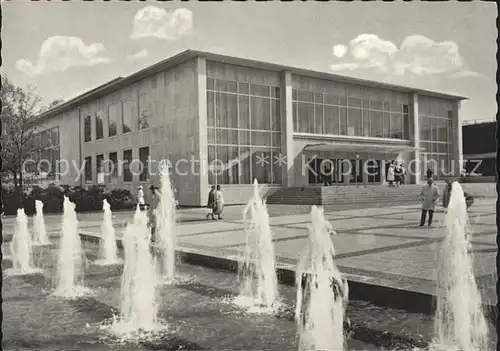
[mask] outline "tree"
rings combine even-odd
[[[41,123],[35,119],[41,110],[39,106],[41,99],[32,88],[24,89],[16,86],[9,81],[7,77],[2,75],[1,78],[1,84],[0,97],[2,102],[1,117],[2,125],[1,146],[2,168],[2,176],[11,175],[14,181],[14,185],[16,189],[23,189],[23,172],[24,162],[36,151],[40,150],[40,146],[34,144],[34,136],[41,125]]]
[[[60,105],[65,102],[63,99],[57,99],[53,101],[49,104],[49,105],[41,110],[43,112],[44,112],[56,107],[56,106]]]

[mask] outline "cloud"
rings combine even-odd
[[[149,37],[170,40],[176,40],[191,30],[193,25],[192,12],[189,10],[182,8],[169,12],[161,8],[151,6],[147,6],[136,13],[134,20],[133,31],[131,35],[131,39],[139,39]]]
[[[81,67],[92,66],[111,62],[111,59],[103,55],[105,48],[102,43],[94,43],[87,46],[79,37],[65,36],[53,36],[48,38],[42,43],[38,56],[37,62],[34,65],[30,60],[21,59],[16,62],[16,68],[26,74],[32,76],[52,71],[65,71],[71,67]]]
[[[132,61],[132,62],[140,60],[148,56],[149,53],[148,52],[146,49],[142,49],[142,50],[134,54],[129,55],[127,56],[127,60]]]
[[[482,75],[469,70],[460,54],[458,45],[452,41],[435,42],[427,37],[419,35],[407,36],[398,48],[393,42],[384,40],[373,34],[361,34],[349,42],[348,62],[331,63],[331,70],[336,71],[367,69],[399,76],[408,75],[424,76],[429,75],[444,75],[457,78],[464,77],[478,77]]]
[[[333,48],[333,52],[334,56],[338,57],[339,58],[343,57],[347,52],[347,47],[344,45],[334,45]]]
[[[450,78],[456,79],[469,78],[475,78],[491,80],[491,78],[481,73],[475,72],[473,71],[466,70],[462,71],[456,72],[451,75],[450,74]]]

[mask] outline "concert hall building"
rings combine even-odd
[[[41,136],[42,144],[51,149],[50,158],[85,164],[83,177],[79,178],[73,165],[64,173],[61,169],[53,170],[56,183],[74,185],[104,184],[109,188],[127,188],[135,194],[138,185],[158,184],[157,160],[168,159],[172,168],[172,178],[180,205],[201,206],[206,204],[211,184],[221,184],[227,204],[245,203],[251,193],[254,178],[271,191],[291,187],[321,186],[323,179],[319,171],[328,163],[328,179],[334,186],[378,185],[384,182],[388,163],[392,160],[402,162],[408,173],[406,183],[419,184],[429,166],[438,180],[448,174],[459,176],[462,156],[462,131],[459,110],[464,97],[364,80],[206,52],[188,50],[124,78],[120,77],[47,111],[39,116],[47,135]],[[109,172],[105,160],[123,164],[123,168]],[[136,159],[151,165],[138,173]],[[428,160],[435,160],[431,166],[426,165]]]

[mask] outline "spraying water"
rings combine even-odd
[[[246,304],[245,301],[265,307],[270,308],[277,303],[278,295],[278,286],[275,265],[275,254],[273,241],[273,234],[271,230],[269,216],[266,205],[259,193],[259,187],[256,179],[254,182],[254,192],[243,213],[244,217],[246,233],[246,242],[244,263],[240,268],[240,276],[242,283],[239,296],[236,302]]]
[[[163,163],[160,168],[161,180],[161,195],[157,210],[157,225],[156,234],[157,244],[161,252],[160,257],[161,262],[160,267],[164,281],[168,284],[172,284],[175,279],[175,256],[176,234],[176,207],[175,198],[172,189],[168,167]]]
[[[117,250],[115,230],[112,220],[112,213],[110,207],[110,205],[105,198],[103,201],[103,212],[104,210],[103,221],[101,227],[101,237],[99,251],[99,259],[95,263],[99,265],[110,265],[119,263],[120,261],[117,254]]]
[[[46,245],[50,243],[47,237],[46,229],[45,224],[43,213],[43,202],[39,200],[35,200],[35,204],[36,212],[34,219],[33,232],[33,241],[34,245]]]
[[[59,254],[57,263],[56,282],[56,288],[53,295],[71,298],[76,297],[89,292],[84,286],[84,266],[86,259],[78,232],[78,223],[74,204],[65,195],[63,206],[64,210],[62,224],[62,233],[59,248]]]
[[[437,307],[435,319],[435,341],[431,348],[435,349],[476,351],[488,349],[488,332],[487,323],[482,308],[481,295],[475,281],[473,269],[473,257],[469,251],[470,245],[470,230],[464,193],[459,183],[455,182],[452,185],[450,200],[446,217],[446,234],[442,245],[437,274]]]
[[[299,335],[299,351],[320,350],[333,350],[340,351],[344,350],[344,334],[343,325],[345,308],[344,304],[348,297],[347,284],[343,279],[334,261],[335,251],[330,235],[335,233],[330,223],[323,217],[323,209],[313,206],[311,212],[312,225],[309,229],[310,233],[307,246],[299,262],[296,273],[297,296],[295,317]]]
[[[126,334],[143,331],[151,331],[158,328],[157,311],[157,290],[158,281],[154,264],[149,248],[149,232],[147,226],[147,216],[137,208],[133,223],[128,225],[123,236],[124,260],[124,268],[122,277],[121,294],[121,312],[120,319],[113,324],[112,329],[115,333]]]
[[[15,232],[10,245],[11,258],[13,262],[13,268],[8,270],[7,274],[11,275],[24,274],[30,274],[41,270],[33,268],[32,259],[32,246],[31,237],[28,228],[28,219],[23,209],[18,209],[17,212],[16,225]]]

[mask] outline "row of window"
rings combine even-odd
[[[91,114],[84,116],[84,141],[88,142],[92,140],[92,118],[95,117],[95,140],[103,139],[106,134],[109,138],[115,136],[119,133],[124,134],[137,130],[141,130],[149,128],[149,124],[151,115],[151,107],[149,103],[147,94],[138,95],[136,103],[132,99],[110,105],[107,110],[107,134],[105,130],[104,115],[103,109],[98,111],[92,116]]]
[[[221,145],[208,145],[208,163],[211,171],[208,174],[209,184],[251,184],[255,178],[260,184],[281,184],[282,180],[282,168],[284,165],[279,148],[261,147],[244,147]]]
[[[408,112],[408,106],[404,105],[402,108],[403,113],[353,108],[312,103],[293,102],[294,122],[294,131],[301,133],[308,133],[353,136],[400,139],[410,140],[410,118]]]
[[[340,96],[329,93],[323,93],[301,90],[296,90],[294,89],[292,93],[292,99],[296,102],[304,102],[314,104],[359,108],[381,111],[386,111],[404,113],[404,109],[406,105],[406,114],[409,105],[400,103],[396,101],[387,101],[377,100],[369,97],[364,98]]]
[[[279,98],[280,96],[280,88],[275,86],[261,85],[257,84],[253,84],[246,82],[241,82],[218,79],[207,77],[207,91],[222,92],[232,94],[249,95],[262,97]]]
[[[420,139],[424,141],[437,142],[452,142],[453,122],[451,119],[436,118],[436,117],[419,116],[420,122]]]
[[[280,100],[267,97],[260,97],[236,94],[230,94],[219,92],[207,91],[207,115],[209,127],[233,128],[263,130],[268,130],[281,131]]]
[[[35,149],[40,149],[59,146],[60,142],[59,133],[59,127],[54,127],[37,133],[32,136],[33,143]]]
[[[123,150],[121,153],[121,158],[119,162],[118,157],[118,152],[110,152],[106,161],[104,154],[96,155],[95,162],[93,162],[93,158],[89,156],[84,159],[84,178],[86,183],[98,183],[96,184],[115,183],[120,179],[124,182],[133,182],[134,171],[139,171],[139,181],[144,182],[150,179],[149,159],[150,155],[149,147],[138,148],[139,152],[139,160],[140,168],[132,169],[133,157],[133,149]],[[94,182],[93,175],[94,164],[95,165],[97,179]]]
[[[208,128],[208,144],[213,144],[249,146],[272,146],[277,147],[281,146],[281,132],[261,131],[230,129],[214,128]]]

